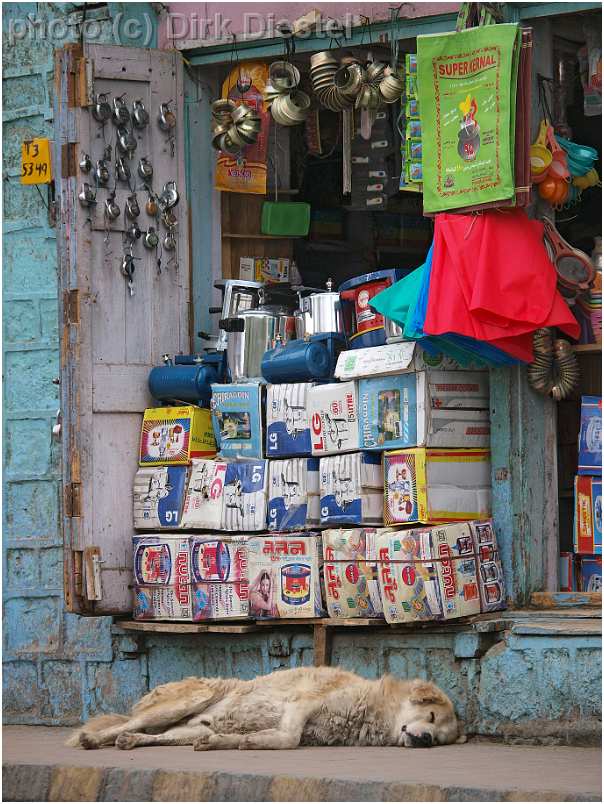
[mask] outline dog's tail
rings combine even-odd
[[[79,747],[80,743],[79,739],[82,732],[97,732],[118,725],[127,721],[129,717],[125,715],[115,714],[105,714],[93,718],[83,726],[75,730],[64,744],[69,747]]]

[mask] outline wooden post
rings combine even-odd
[[[331,662],[332,629],[325,626],[321,623],[313,625],[313,644],[314,666],[330,666]]]

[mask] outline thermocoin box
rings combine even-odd
[[[192,599],[193,621],[199,621],[221,619],[246,618],[249,613],[247,554],[246,537],[242,536],[229,539],[221,537],[200,536],[191,538]]]
[[[134,620],[181,620],[190,621],[192,617],[190,542],[189,538],[173,534],[147,535],[133,537],[134,598]]]
[[[139,464],[143,466],[174,464],[189,464],[192,458],[213,457],[216,453],[216,443],[213,435],[210,411],[193,405],[188,406],[151,408],[145,410],[144,414],[141,434]]]

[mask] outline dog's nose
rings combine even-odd
[[[431,747],[433,744],[432,735],[426,732],[425,732],[420,735],[409,734],[411,741],[412,747],[416,748]]]

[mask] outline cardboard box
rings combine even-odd
[[[386,377],[376,377],[360,380],[358,384],[359,434],[361,448],[379,450],[417,446],[461,448],[489,447],[490,441],[489,398],[489,380],[487,372],[454,372],[422,371]]]
[[[268,472],[268,462],[264,460],[239,460],[227,462],[224,484],[221,529],[235,532],[260,531],[266,528]]]
[[[242,280],[249,280],[269,283],[290,282],[290,258],[284,258],[242,257],[241,256],[239,266],[239,278]]]
[[[192,458],[213,457],[216,453],[216,442],[213,434],[210,411],[193,405],[188,406],[151,408],[145,410],[144,414],[141,434],[139,463],[141,466],[189,464]]]
[[[426,370],[439,370],[448,371],[457,370],[476,371],[482,369],[480,365],[473,363],[463,367],[453,359],[443,354],[431,355],[414,342],[401,342],[375,347],[344,351],[340,353],[336,366],[335,373],[336,378],[344,381],[369,377],[387,376]]]
[[[191,586],[190,542],[189,537],[172,534],[146,534],[133,537],[134,598],[134,606],[133,615],[135,620],[178,620],[191,621],[193,616]]]
[[[311,429],[312,455],[326,455],[359,450],[359,433],[357,395],[356,382],[316,385],[310,389],[308,398]]]
[[[268,507],[268,519],[267,526],[269,531],[305,530],[319,525],[319,458],[292,458],[284,460],[269,460]]]
[[[176,528],[180,526],[181,516],[187,484],[188,466],[152,466],[138,469],[134,478],[133,495],[133,513],[134,525],[135,529]]]
[[[575,477],[575,503],[574,526],[574,549],[577,554],[602,554],[602,482],[601,477],[583,475]]]
[[[602,475],[602,396],[583,396],[581,402],[581,419],[579,439],[579,452],[578,475]]]
[[[193,460],[191,467],[189,481],[187,487],[181,520],[181,527],[214,530],[220,529],[222,521],[223,495],[227,465],[226,461],[202,460]]]
[[[249,614],[249,591],[246,536],[240,536],[227,539],[220,537],[199,536],[191,538],[192,601],[194,621],[247,618]]]
[[[505,584],[502,563],[492,520],[469,522],[477,564],[477,574],[478,578],[481,604],[481,612],[491,612],[507,608]]]
[[[325,598],[329,617],[338,618],[383,618],[383,608],[379,588],[377,560],[377,537],[380,531],[370,528],[358,528],[356,529],[332,529],[323,531],[322,536],[323,545]]]
[[[311,456],[311,441],[310,420],[308,408],[309,400],[309,392],[314,384],[307,383],[267,385],[266,412],[266,456],[271,458],[275,457],[296,456]]]
[[[322,617],[324,612],[321,594],[321,583],[322,551],[320,535],[315,533],[296,534],[268,534],[250,537],[248,541],[248,565],[250,585],[250,615],[255,618],[297,618]]]
[[[581,556],[579,559],[579,582],[580,592],[601,593],[602,589],[602,561],[601,557],[592,556],[594,557]]]
[[[384,470],[385,498],[384,521],[385,525],[421,523],[440,523],[488,519],[491,514],[491,470],[489,449],[428,449],[421,447],[384,453]]]
[[[358,452],[320,458],[320,506],[321,526],[328,526],[338,524],[361,525],[383,525],[383,471],[380,453]]]
[[[574,553],[568,552],[561,552],[559,560],[559,587],[561,592],[573,592],[578,591],[577,574],[577,566]]]
[[[265,385],[258,383],[247,384],[212,384],[211,414],[215,437],[221,457],[262,458],[264,448],[262,411]]]
[[[424,528],[393,532],[382,532],[378,537],[378,557],[379,583],[386,621],[392,623],[422,620],[446,620],[480,613],[480,594],[472,535],[467,522],[438,528]]]

